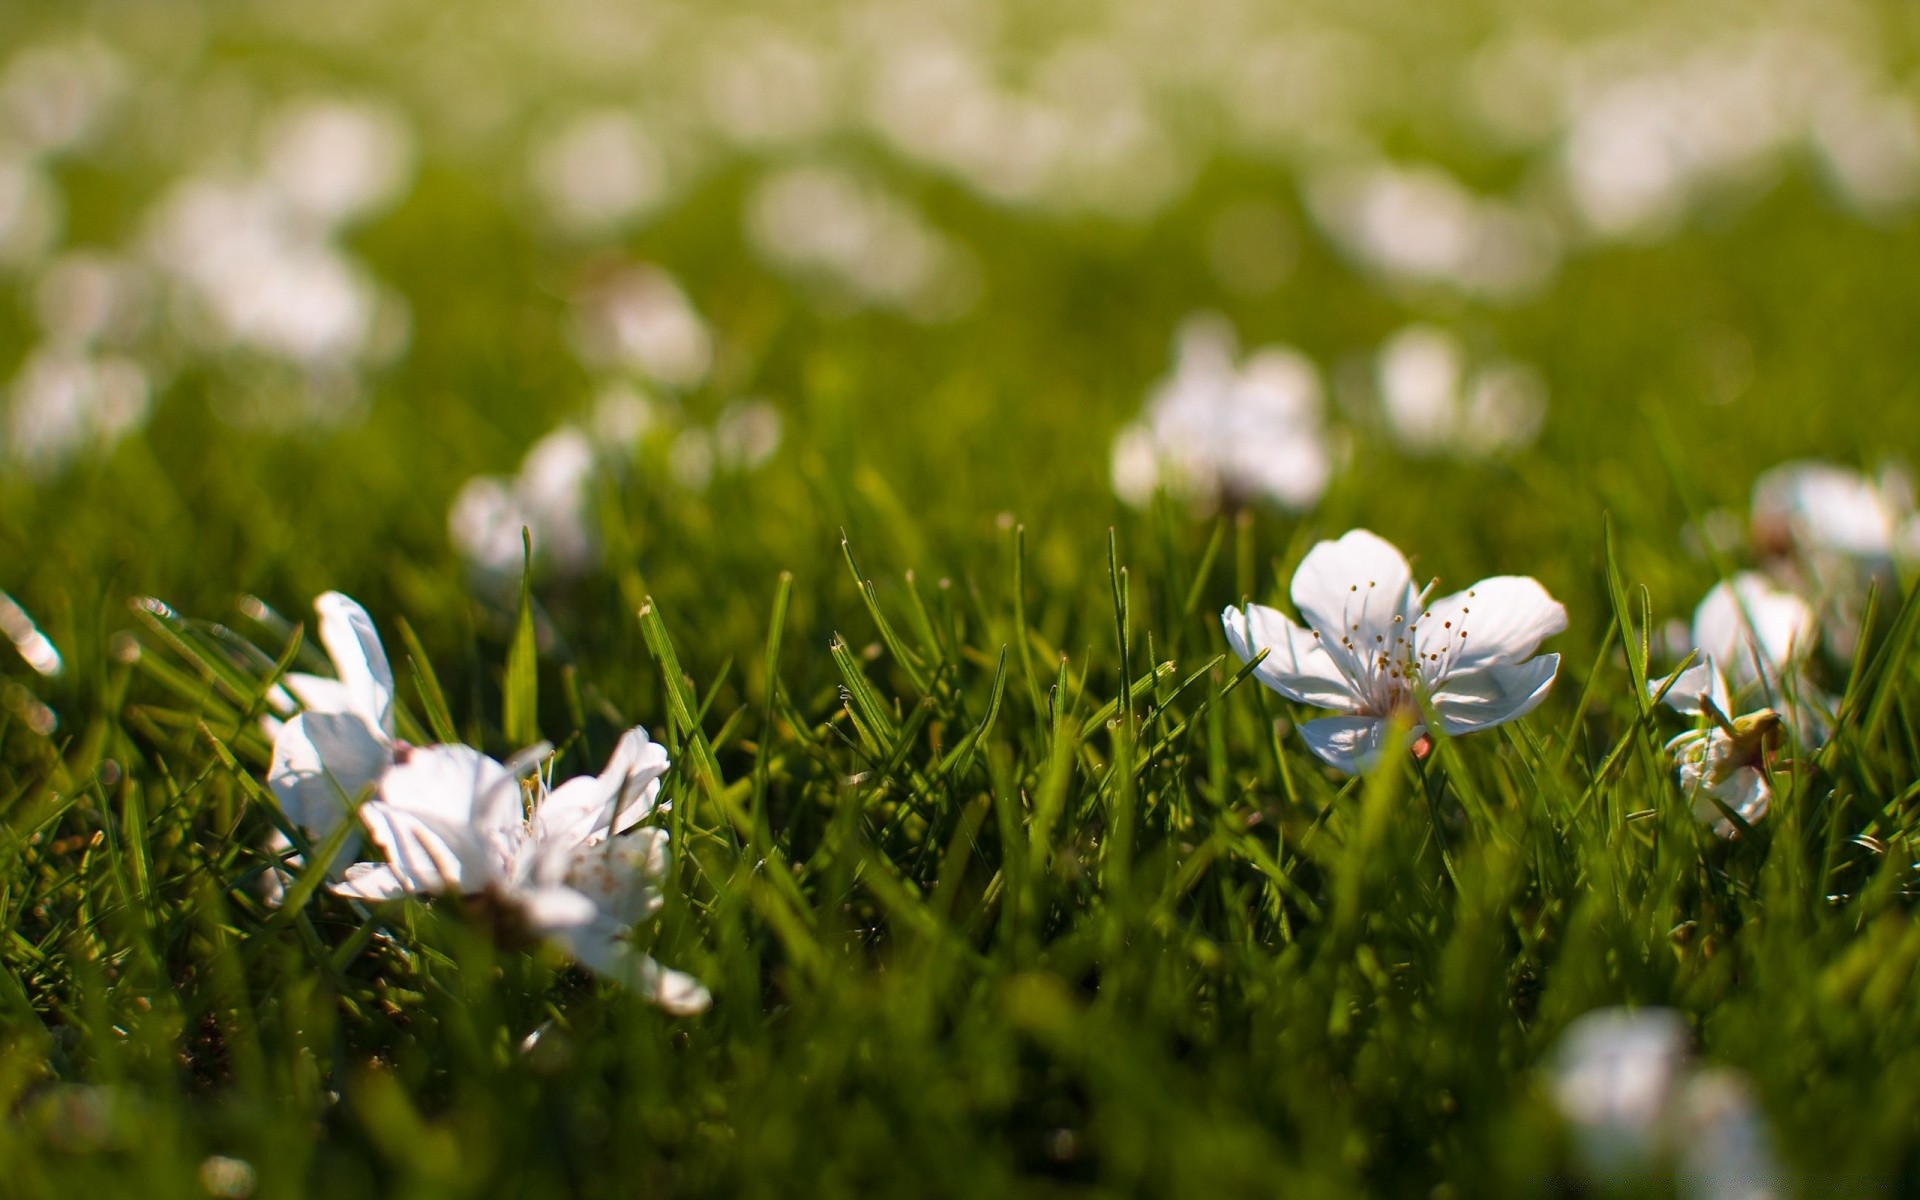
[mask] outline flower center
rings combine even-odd
[[[1468,630],[1471,604],[1461,604],[1457,614],[1437,615],[1429,608],[1410,620],[1405,611],[1394,611],[1390,617],[1374,608],[1380,596],[1376,581],[1350,585],[1347,604],[1343,607],[1335,660],[1353,687],[1357,714],[1385,719],[1403,715],[1418,720],[1417,696],[1437,690],[1451,677],[1471,639]],[[1330,639],[1317,627],[1312,635],[1325,646]],[[1470,602],[1476,594],[1469,590],[1465,597]]]

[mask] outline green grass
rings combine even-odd
[[[1769,819],[1731,844],[1695,824],[1659,748],[1682,724],[1640,699],[1648,625],[1687,615],[1717,576],[1682,534],[1707,509],[1740,508],[1759,469],[1808,453],[1862,465],[1920,451],[1918,225],[1853,220],[1797,166],[1767,195],[1649,246],[1581,250],[1542,296],[1510,308],[1374,287],[1312,235],[1286,173],[1229,156],[1173,208],[1140,227],[1003,211],[905,166],[893,179],[979,256],[984,301],[951,326],[819,313],[741,248],[737,210],[749,174],[720,170],[618,249],[675,270],[725,349],[713,383],[678,400],[705,419],[737,394],[771,395],[788,418],[785,444],[767,468],[692,493],[671,482],[659,438],[602,483],[603,565],[579,579],[533,578],[535,696],[513,605],[477,595],[445,541],[446,501],[471,473],[503,470],[593,391],[565,344],[563,288],[587,259],[518,223],[489,165],[429,158],[411,197],[349,240],[413,307],[410,354],[372,376],[364,423],[286,436],[222,422],[221,400],[256,380],[233,362],[185,361],[144,433],[51,479],[0,476],[0,579],[63,651],[66,673],[44,681],[0,648],[0,1193],[200,1197],[209,1155],[251,1163],[259,1196],[1123,1195],[1538,1196],[1573,1187],[1573,1164],[1539,1069],[1566,1024],[1600,1005],[1670,1005],[1688,1016],[1703,1059],[1751,1076],[1789,1168],[1811,1194],[1920,1194],[1920,929],[1912,908],[1920,803],[1920,590],[1887,591],[1859,662],[1815,664],[1848,716],[1833,743],[1782,773]],[[377,916],[320,890],[276,912],[255,894],[272,822],[260,698],[277,665],[319,661],[289,630],[328,587],[364,601],[386,638],[413,738],[443,724],[500,758],[544,736],[567,774],[599,769],[621,728],[642,722],[668,745],[677,887],[641,940],[714,990],[709,1014],[676,1020],[553,959],[499,952],[448,905],[409,904]],[[1166,363],[1169,331],[1199,306],[1226,310],[1249,343],[1293,342],[1340,380],[1408,319],[1431,318],[1541,367],[1553,398],[1541,445],[1511,461],[1473,466],[1404,459],[1365,416],[1344,416],[1353,455],[1314,514],[1129,512],[1108,491],[1107,445]],[[1305,714],[1257,685],[1227,651],[1216,614],[1244,598],[1275,604],[1308,546],[1364,524],[1454,586],[1494,573],[1535,574],[1570,610],[1560,683],[1536,715],[1350,781],[1324,771],[1289,730]],[[1225,200],[1270,197],[1299,225],[1301,260],[1284,290],[1259,301],[1224,297],[1207,274],[1198,231]],[[75,228],[106,241],[132,227],[125,178],[74,171]],[[1731,336],[1752,352],[1752,383],[1728,401],[1713,390],[1712,356]],[[31,340],[23,295],[0,305],[0,361],[15,362]],[[27,721],[29,691],[60,717],[50,736]]]

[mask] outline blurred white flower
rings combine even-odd
[[[1687,1066],[1688,1032],[1679,1013],[1657,1008],[1640,1010],[1606,1009],[1584,1014],[1562,1033],[1551,1064],[1550,1091],[1561,1113],[1570,1126],[1586,1169],[1602,1179],[1615,1182],[1649,1173],[1657,1163],[1672,1095]]]
[[[1911,482],[1900,467],[1887,466],[1877,479],[1826,462],[1803,461],[1787,463],[1763,473],[1753,486],[1751,532],[1755,546],[1771,572],[1809,598],[1821,615],[1822,631],[1830,651],[1840,659],[1851,659],[1861,635],[1869,587],[1898,592],[1895,565],[1920,557],[1920,516],[1915,515]]]
[[[676,436],[669,449],[668,463],[670,473],[681,486],[692,491],[702,491],[711,483],[715,465],[715,454],[712,434],[704,428],[692,427],[683,430]]]
[[[448,512],[448,536],[453,547],[475,570],[488,579],[507,579],[523,565],[522,529],[532,530],[534,520],[515,495],[512,480],[498,476],[486,475],[470,478],[457,492]],[[545,538],[535,534],[535,547],[545,547]]]
[[[1532,578],[1507,576],[1485,579],[1465,591],[1428,603],[1429,588],[1416,590],[1406,558],[1393,546],[1367,530],[1353,530],[1337,541],[1321,541],[1306,555],[1292,579],[1291,596],[1307,627],[1303,628],[1277,610],[1257,605],[1227,609],[1221,618],[1231,650],[1245,662],[1267,651],[1254,676],[1294,702],[1343,713],[1306,722],[1300,730],[1311,751],[1349,775],[1368,770],[1377,762],[1392,721],[1407,721],[1415,738],[1425,729],[1422,706],[1429,705],[1447,736],[1456,736],[1495,727],[1527,715],[1543,701],[1557,673],[1559,654],[1535,655],[1541,641],[1566,629],[1566,610]]]
[[[1772,1135],[1753,1088],[1742,1074],[1722,1067],[1693,1070],[1676,1098],[1675,1111],[1680,1145],[1678,1177],[1683,1193],[1691,1200],[1775,1200],[1788,1194],[1788,1179],[1775,1154]]]
[[[737,28],[712,52],[704,83],[708,111],[715,124],[734,141],[753,147],[777,145],[805,139],[826,130],[833,115],[831,64],[821,50],[772,27]]]
[[[531,446],[515,477],[481,476],[469,480],[456,495],[448,515],[449,540],[466,561],[490,581],[517,578],[524,565],[523,528],[531,534],[535,555],[566,574],[576,574],[593,564],[597,552],[591,486],[598,462],[597,447],[584,431],[570,424],[561,426]]]
[[[124,341],[134,335],[144,320],[149,288],[143,271],[132,262],[90,249],[67,252],[48,263],[35,283],[33,295],[36,317],[49,342],[70,349],[85,348],[102,341]]]
[[[12,57],[0,73],[0,117],[13,137],[38,153],[61,151],[84,141],[97,130],[104,116],[124,91],[126,71],[119,57],[102,43],[88,39],[28,46]]]
[[[677,282],[666,272],[654,266],[638,265],[621,268],[590,286],[580,297],[575,314],[574,344],[583,361],[593,367],[629,369],[676,389],[696,387],[706,379],[713,357],[712,335]]]
[[[373,622],[362,606],[339,592],[328,592],[315,599],[319,637],[335,668],[335,678],[290,672],[268,700],[277,712],[291,715],[281,725],[270,715],[265,722],[275,733],[268,783],[287,818],[317,846],[332,836],[350,816],[353,804],[391,768],[395,755],[393,674]],[[352,861],[360,840],[350,831],[331,867],[336,872]]]
[[[30,354],[9,386],[6,453],[12,460],[38,472],[54,472],[87,447],[107,448],[145,422],[150,404],[149,381],[143,369],[134,360],[114,355],[97,355],[44,346]]]
[[[1890,560],[1899,548],[1900,526],[1910,514],[1911,498],[1898,487],[1840,466],[1812,461],[1784,463],[1762,474],[1754,485],[1752,497],[1752,526],[1755,539],[1763,552],[1816,554],[1830,552],[1865,560]]]
[[[264,185],[196,180],[181,186],[157,208],[148,245],[154,261],[180,283],[188,300],[209,321],[214,340],[260,351],[309,367],[344,365],[368,353],[375,344],[375,316],[381,298],[372,280],[319,232],[306,228],[275,189]]]
[[[1785,1179],[1774,1156],[1770,1131],[1745,1076],[1729,1069],[1697,1066],[1690,1052],[1688,1032],[1680,1013],[1660,1008],[1633,1010],[1615,1008],[1592,1011],[1578,1018],[1563,1032],[1548,1068],[1548,1088],[1572,1135],[1579,1165],[1591,1180],[1608,1188],[1653,1187],[1661,1174],[1672,1168],[1687,1200],[1771,1200],[1784,1194]]]
[[[599,109],[574,116],[535,151],[532,167],[533,185],[549,216],[564,231],[581,237],[610,233],[656,209],[668,196],[668,177],[664,154],[635,116],[622,109]]]
[[[625,984],[674,1014],[696,1014],[710,1006],[708,991],[691,977],[662,967],[626,939],[632,925],[660,910],[669,863],[666,831],[636,826],[655,810],[668,756],[641,728],[626,732],[601,775],[578,777],[550,790],[539,780],[530,813],[523,808],[521,783],[508,768],[467,746],[443,745],[411,750],[381,779],[378,798],[360,808],[361,821],[387,861],[354,865],[334,891],[375,902],[408,895],[457,897],[491,917],[499,931],[551,943],[606,978]]]
[[[646,395],[625,383],[615,383],[604,389],[595,399],[592,412],[591,427],[594,439],[601,444],[616,447],[633,447],[653,428],[656,420],[654,405]]]
[[[1773,586],[1762,574],[1744,571],[1712,588],[1696,610],[1693,622],[1694,642],[1701,655],[1701,668],[1723,671],[1735,702],[1756,693],[1769,700],[1778,697],[1800,662],[1814,649],[1816,626],[1813,611],[1802,598]]]
[[[10,156],[0,148],[0,267],[14,267],[33,262],[46,253],[58,239],[62,222],[62,203],[60,195],[39,165],[28,159]]]
[[[765,398],[731,402],[717,417],[713,429],[712,440],[716,461],[726,468],[738,471],[751,471],[765,464],[778,451],[783,435],[783,419],[778,408]]]
[[[1328,168],[1308,178],[1307,204],[1316,221],[1352,259],[1390,279],[1421,284],[1442,284],[1470,294],[1499,299],[1517,297],[1535,291],[1551,277],[1558,264],[1558,246],[1550,223],[1513,204],[1477,196],[1437,166],[1378,165]]]
[[[1202,508],[1230,501],[1268,500],[1298,512],[1316,503],[1333,475],[1333,451],[1322,423],[1324,402],[1317,368],[1299,352],[1280,346],[1263,347],[1236,364],[1236,338],[1231,326],[1217,315],[1199,314],[1183,323],[1176,339],[1174,368],[1150,394],[1143,420],[1122,430],[1115,441],[1112,466],[1115,491],[1126,503],[1142,506],[1162,487]]]
[[[299,101],[278,115],[267,129],[263,146],[264,174],[292,210],[329,228],[365,215],[396,198],[408,181],[413,160],[412,135],[403,117],[392,109],[371,102],[313,98]]]
[[[1431,325],[1415,324],[1398,331],[1381,346],[1376,365],[1376,381],[1388,429],[1403,448],[1417,455],[1451,455],[1472,460],[1525,448],[1537,438],[1546,414],[1546,386],[1537,369],[1503,359],[1482,364],[1469,376],[1466,350],[1454,335]]]
[[[746,205],[746,231],[754,249],[774,267],[822,283],[838,297],[860,305],[896,308],[924,321],[960,317],[973,303],[978,287],[970,257],[906,203],[842,170],[810,166],[787,169],[766,179],[754,191]]]
[[[1832,181],[1854,206],[1870,214],[1904,207],[1920,195],[1920,116],[1911,100],[1899,94],[1863,95],[1856,88],[1837,89],[1822,98],[1813,120],[1813,141]]]

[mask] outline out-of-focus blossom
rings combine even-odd
[[[662,967],[627,940],[632,925],[660,910],[669,861],[666,831],[637,826],[654,811],[669,758],[642,728],[626,732],[601,775],[578,777],[550,790],[541,780],[530,813],[523,805],[521,783],[508,768],[467,746],[441,745],[412,750],[381,779],[378,798],[359,810],[366,832],[385,854],[385,862],[355,864],[335,891],[374,902],[410,895],[455,897],[490,918],[502,936],[550,942],[596,972],[635,991],[675,1014],[696,1014],[710,1006],[708,991],[690,976]]]
[[[782,440],[784,423],[779,409],[766,399],[750,399],[731,403],[716,417],[712,437],[715,456],[719,464],[733,470],[750,471],[762,466],[777,452]]]
[[[371,278],[327,239],[305,228],[277,190],[258,184],[237,184],[200,180],[184,185],[158,208],[149,245],[154,262],[181,284],[184,295],[214,341],[264,353],[310,368],[347,365],[367,355],[378,346],[376,316],[385,298]]]
[[[1299,730],[1312,751],[1331,766],[1353,775],[1376,764],[1393,722],[1404,722],[1415,737],[1425,730],[1422,705],[1430,706],[1444,733],[1452,737],[1494,727],[1525,716],[1543,701],[1557,673],[1559,654],[1535,655],[1542,640],[1566,630],[1566,610],[1532,578],[1507,576],[1485,579],[1466,590],[1428,603],[1428,589],[1415,589],[1407,559],[1391,544],[1365,530],[1353,530],[1337,541],[1321,541],[1304,557],[1292,580],[1291,597],[1307,627],[1302,627],[1277,610],[1257,605],[1227,609],[1221,618],[1231,650],[1245,662],[1267,652],[1254,674],[1262,683],[1294,701],[1343,714],[1308,721]]]
[[[280,114],[268,128],[263,147],[265,177],[293,210],[329,229],[371,213],[393,200],[405,188],[411,172],[413,153],[409,128],[396,112],[372,103],[327,99],[302,100]]]
[[[62,204],[59,194],[40,166],[28,158],[11,156],[0,146],[0,267],[18,267],[42,257],[58,238],[62,222]]]
[[[711,483],[715,464],[715,452],[712,434],[705,428],[693,427],[683,430],[676,436],[669,449],[668,461],[669,471],[677,483],[691,491],[702,491]]]
[[[574,344],[582,360],[591,366],[633,371],[664,385],[677,388],[696,387],[705,380],[712,363],[713,345],[707,326],[673,277],[650,264],[621,267],[590,285],[581,296],[575,312]]]
[[[1550,278],[1558,264],[1558,248],[1550,223],[1510,203],[1478,197],[1438,167],[1383,165],[1329,168],[1309,178],[1307,190],[1309,208],[1318,223],[1352,259],[1391,280],[1448,287],[1494,298],[1511,298],[1533,292]]]
[[[832,120],[834,105],[832,67],[824,51],[772,26],[734,26],[712,52],[704,80],[707,109],[715,125],[730,139],[752,148],[797,142],[823,132]]]
[[[47,347],[32,353],[9,385],[6,452],[12,460],[40,473],[56,470],[85,448],[107,448],[145,422],[150,402],[149,379],[136,361],[117,355],[96,355]]]
[[[669,196],[666,160],[658,145],[634,115],[622,109],[601,109],[574,116],[534,152],[532,181],[548,215],[565,232],[583,237],[611,233],[656,209]]]
[[[456,496],[449,513],[449,537],[457,551],[484,576],[494,579],[515,578],[524,564],[523,528],[531,534],[535,553],[565,574],[575,574],[593,563],[597,546],[592,521],[591,483],[597,462],[596,448],[586,433],[573,425],[564,425],[537,441],[525,456],[516,477],[479,476],[468,481]]]
[[[1814,143],[1834,184],[1852,205],[1871,214],[1902,208],[1920,195],[1920,114],[1911,100],[1899,94],[1863,95],[1853,89],[1834,91],[1822,99],[1813,121]]]
[[[1271,501],[1298,512],[1316,504],[1332,476],[1334,452],[1322,422],[1324,402],[1318,370],[1301,353],[1283,346],[1263,347],[1238,363],[1235,332],[1223,318],[1202,313],[1184,322],[1176,338],[1174,370],[1154,388],[1141,421],[1121,431],[1114,446],[1112,463],[1115,492],[1130,505],[1144,506],[1161,487],[1203,508],[1223,502]]]
[[[1821,462],[1803,461],[1784,464],[1761,475],[1753,488],[1751,526],[1754,545],[1773,574],[1808,597],[1821,615],[1823,632],[1830,652],[1843,659],[1850,658],[1859,642],[1870,584],[1885,590],[1898,588],[1894,564],[1920,556],[1920,517],[1914,513],[1912,485],[1903,470],[1889,466],[1877,480],[1853,470]]]
[[[1570,1025],[1561,1036],[1551,1064],[1550,1092],[1576,1138],[1576,1147],[1588,1171],[1612,1182],[1645,1174],[1655,1166],[1665,1134],[1662,1126],[1676,1086],[1687,1070],[1688,1033],[1679,1013],[1659,1008],[1638,1010],[1608,1009],[1585,1014]]]
[[[145,320],[150,287],[138,264],[96,251],[70,251],[47,263],[33,289],[35,313],[49,343],[69,349],[86,348],[101,342],[125,342],[137,334]]]
[[[1691,1073],[1675,1102],[1679,1145],[1677,1174],[1683,1193],[1691,1200],[1771,1200],[1788,1195],[1788,1179],[1773,1147],[1773,1137],[1753,1087],[1741,1073],[1725,1068],[1700,1068]]]
[[[1579,1166],[1589,1179],[1606,1187],[1654,1186],[1659,1176],[1671,1171],[1687,1200],[1770,1200],[1783,1194],[1785,1179],[1773,1152],[1771,1134],[1750,1086],[1742,1074],[1726,1068],[1698,1066],[1690,1052],[1688,1031],[1680,1015],[1670,1009],[1594,1010],[1574,1021],[1562,1035],[1548,1068],[1548,1090],[1571,1133]]]
[[[591,421],[591,431],[596,441],[605,445],[617,447],[630,447],[638,443],[654,425],[657,419],[653,403],[640,391],[624,383],[616,383],[607,387],[595,400]]]
[[[1546,413],[1546,386],[1536,369],[1504,359],[1481,364],[1469,375],[1466,349],[1452,334],[1431,325],[1418,324],[1401,329],[1382,346],[1376,364],[1376,382],[1386,423],[1395,440],[1409,452],[1426,456],[1451,455],[1474,460],[1526,447],[1537,437]]]
[[[964,314],[973,304],[978,285],[970,256],[904,202],[846,172],[818,166],[787,169],[764,180],[748,200],[746,230],[754,249],[776,267],[823,285],[832,301],[899,309],[921,320],[943,320]]]
[[[95,133],[105,116],[126,89],[126,69],[118,56],[104,44],[91,40],[32,45],[15,54],[0,72],[0,120],[14,139],[40,153],[55,152],[77,145]]]
[[[1822,462],[1802,461],[1785,463],[1762,474],[1753,486],[1752,525],[1755,541],[1763,554],[1837,554],[1870,561],[1891,559],[1901,547],[1902,525],[1913,516],[1910,489],[1897,480],[1876,480],[1853,470]]]
[[[1711,589],[1696,610],[1693,622],[1694,640],[1705,667],[1723,671],[1734,699],[1757,693],[1769,698],[1778,696],[1800,661],[1813,650],[1817,628],[1812,609],[1802,598],[1773,586],[1763,575],[1745,571]]]

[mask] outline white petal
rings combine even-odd
[[[1725,816],[1715,799],[1736,813],[1750,826],[1763,819],[1770,808],[1771,788],[1763,771],[1756,768],[1742,766],[1731,771],[1717,783],[1702,787],[1698,778],[1688,793],[1693,796],[1695,816],[1704,823],[1711,824],[1720,836],[1731,836],[1737,828]]]
[[[579,892],[563,886],[516,889],[514,894],[530,927],[544,936],[564,936],[570,931],[582,930],[594,924],[602,915],[592,900]]]
[[[505,882],[505,875],[496,853],[468,827],[441,814],[417,812],[376,801],[362,807],[360,815],[368,834],[385,855],[389,867],[405,891],[425,895],[460,895],[477,893],[493,883]]]
[[[1267,686],[1297,702],[1328,708],[1351,709],[1355,703],[1354,688],[1315,636],[1274,609],[1251,604],[1244,610],[1229,608],[1222,613],[1222,623],[1230,648],[1243,661],[1251,661],[1262,649],[1269,652],[1254,674]]]
[[[1544,700],[1556,676],[1561,656],[1549,653],[1519,664],[1497,664],[1469,674],[1454,675],[1432,697],[1433,706],[1441,719],[1443,731],[1452,736],[1490,728],[1514,720],[1529,713]]]
[[[1692,666],[1668,678],[1649,682],[1649,695],[1658,695],[1665,689],[1664,702],[1675,710],[1688,715],[1702,715],[1709,700],[1723,716],[1732,716],[1731,700],[1726,682],[1710,656],[1700,654]]]
[[[1388,726],[1385,721],[1370,717],[1330,717],[1307,722],[1299,729],[1310,750],[1328,764],[1348,774],[1360,774],[1372,769],[1381,754]],[[1412,732],[1415,737],[1420,731],[1417,725]]]
[[[1775,536],[1784,531],[1805,551],[1829,550],[1864,558],[1886,558],[1894,552],[1898,511],[1875,481],[1855,471],[1819,462],[1794,462],[1767,471],[1755,483],[1752,500],[1753,524],[1762,533]]]
[[[1567,610],[1531,577],[1503,576],[1484,580],[1467,589],[1429,604],[1420,615],[1417,642],[1423,673],[1430,667],[1453,670],[1472,669],[1492,663],[1516,663],[1531,657],[1544,639],[1567,629]]]
[[[372,902],[382,902],[412,894],[413,889],[389,864],[361,862],[347,868],[342,880],[329,889],[337,895]]]
[[[314,602],[320,619],[319,636],[334,663],[340,681],[353,697],[353,708],[391,738],[393,731],[392,701],[395,687],[392,671],[371,618],[358,603],[338,592],[327,592]]]
[[[505,766],[478,751],[465,745],[437,745],[412,749],[398,760],[382,781],[380,800],[385,804],[417,813],[434,814],[460,824],[476,824],[481,815],[503,806],[507,798],[518,800],[518,782]]]
[[[1321,633],[1327,652],[1343,663],[1340,641],[1345,638],[1364,648],[1374,647],[1376,637],[1384,637],[1386,646],[1408,631],[1405,627],[1415,597],[1408,561],[1394,546],[1369,531],[1356,529],[1335,541],[1321,541],[1305,556],[1293,578],[1290,591],[1293,602],[1308,626]]]
[[[363,719],[352,713],[302,713],[285,723],[275,740],[267,781],[286,816],[314,841],[325,841],[346,818],[353,802],[384,776],[389,764],[389,746]],[[351,860],[358,839],[349,835],[336,868]]]
[[[1800,597],[1773,587],[1765,577],[1748,571],[1714,587],[1696,610],[1693,629],[1695,644],[1725,670],[1733,691],[1740,692],[1759,683],[1774,690],[1783,671],[1802,652],[1811,649],[1815,635],[1815,617],[1810,607]]]
[[[302,673],[289,673],[284,678],[285,692],[298,703],[299,708],[312,712],[351,712],[361,715],[372,723],[372,719],[359,706],[351,689],[338,680]]]
[[[402,849],[389,846],[367,810],[363,810],[369,830],[398,866],[401,852],[408,856],[402,873],[419,872],[422,879],[441,877],[429,890],[448,890],[457,882],[470,891],[489,880],[506,881],[525,840],[519,781],[504,765],[465,745],[441,745],[414,749],[392,767],[381,781],[379,819]]]
[[[712,1000],[706,989],[691,976],[665,968],[625,940],[624,930],[604,921],[550,938],[580,962],[605,978],[625,985],[673,1015],[693,1015],[706,1010]]]
[[[675,1016],[692,1016],[705,1011],[711,1006],[711,994],[699,981],[690,975],[661,966],[649,957],[641,955],[640,973],[643,977],[652,975],[652,987],[646,994],[662,1009]]]
[[[605,769],[597,776],[582,776],[568,781],[548,794],[535,811],[532,826],[536,839],[589,843],[629,830],[654,811],[660,787],[660,779],[670,765],[665,749],[652,741],[644,728],[636,727],[623,734]]]

